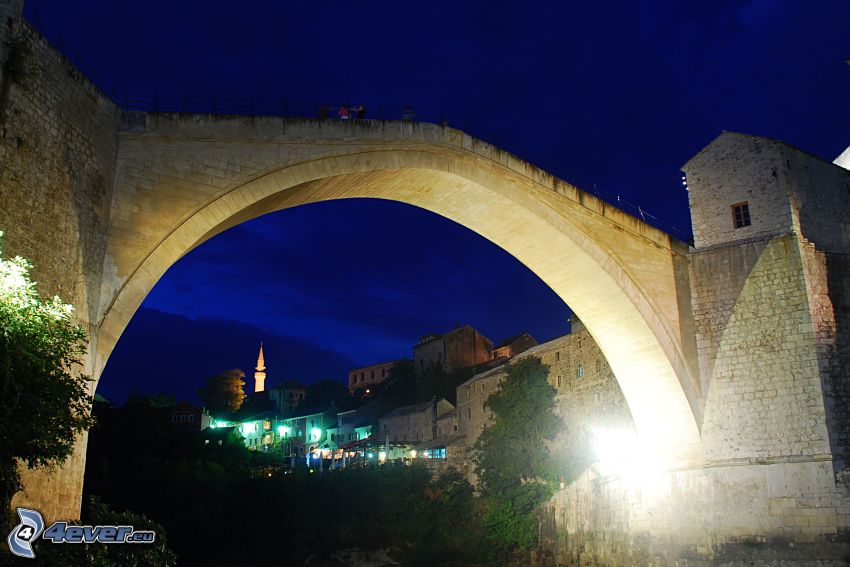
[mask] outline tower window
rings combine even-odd
[[[748,202],[744,202],[732,205],[735,229],[746,227],[751,225],[751,220],[748,206]]]

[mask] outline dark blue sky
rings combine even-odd
[[[450,123],[490,141],[585,189],[597,188],[642,206],[665,223],[689,231],[686,194],[681,190],[678,167],[724,129],[776,137],[832,161],[850,142],[850,33],[850,2],[781,0],[690,2],[379,2],[352,3],[149,1],[143,3],[28,0],[26,11],[113,86],[130,94],[276,98],[337,103],[405,105],[447,117]],[[269,380],[343,378],[346,366],[406,355],[418,335],[448,330],[456,322],[474,324],[496,341],[526,329],[542,340],[566,332],[567,308],[538,279],[501,250],[453,223],[403,205],[373,201],[346,201],[304,207],[263,217],[220,235],[181,260],[152,291],[108,363],[99,391],[120,400],[132,386],[141,391],[169,390],[188,398],[208,374],[232,366],[250,369],[259,339],[268,342]]]

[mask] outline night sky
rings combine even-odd
[[[421,116],[441,114],[453,125],[494,143],[580,187],[616,195],[649,211],[663,224],[690,232],[686,195],[680,184],[679,167],[724,129],[781,139],[831,161],[850,143],[850,1],[800,0],[516,3],[402,2],[201,2],[150,0],[144,3],[28,0],[25,12],[108,83],[131,94],[301,100],[349,104],[413,106]],[[235,366],[250,372],[260,339],[267,345],[268,385],[293,377],[308,382],[324,378],[343,380],[347,368],[411,355],[411,347],[422,334],[448,331],[457,323],[471,323],[496,342],[527,329],[541,342],[567,332],[569,309],[537,277],[504,252],[467,229],[432,214],[398,203],[358,200],[316,204],[267,215],[223,233],[184,257],[154,288],[121,339],[104,372],[98,392],[119,403],[131,392],[166,392],[190,400],[207,375]]]

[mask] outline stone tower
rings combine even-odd
[[[260,392],[264,391],[264,382],[266,377],[264,361],[263,348],[261,343],[258,357],[257,364],[254,375],[255,383],[255,392]]]
[[[697,347],[703,392],[707,393],[702,431],[706,458],[714,464],[747,459],[804,461],[832,463],[838,473],[850,464],[850,233],[850,172],[779,141],[726,131],[682,167],[687,176],[695,248],[691,255],[691,280]]]

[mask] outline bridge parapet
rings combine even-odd
[[[672,248],[678,253],[686,254],[689,247],[677,237],[639,216],[649,214],[641,209],[629,210],[633,206],[625,202],[611,203],[600,196],[582,189],[493,144],[453,127],[423,121],[362,119],[348,121],[262,115],[257,116],[185,113],[155,113],[139,111],[122,111],[120,132],[143,132],[163,136],[221,138],[233,141],[234,136],[250,139],[269,140],[284,138],[290,141],[339,140],[362,143],[369,141],[402,141],[449,145],[464,149],[505,167],[586,207],[592,211],[607,217],[624,229],[647,238],[658,245]]]

